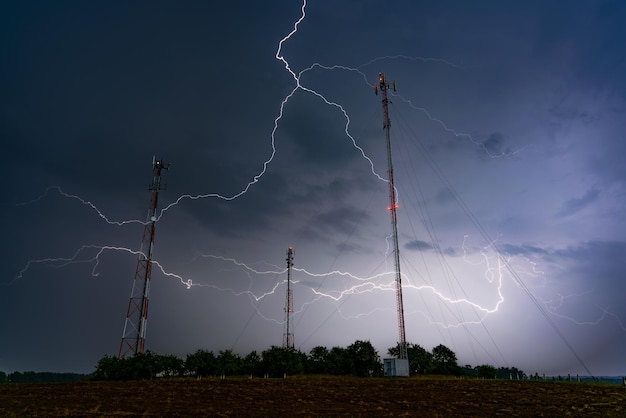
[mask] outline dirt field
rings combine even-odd
[[[446,379],[375,379],[312,377],[292,378],[283,379],[206,379],[202,380],[186,379],[121,382],[96,382],[33,384],[0,384],[0,417],[104,416],[266,416],[386,416],[465,417],[508,416],[537,417],[626,417],[626,387],[616,385],[527,381],[501,381]]]

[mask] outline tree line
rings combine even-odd
[[[14,383],[45,383],[68,382],[75,382],[87,379],[90,375],[74,373],[39,372],[30,371],[22,372],[18,372],[18,371],[7,374],[0,371],[0,383],[5,383],[9,382]]]
[[[467,365],[463,367],[458,365],[456,354],[449,348],[441,344],[433,348],[430,352],[419,345],[409,343],[407,346],[407,356],[409,360],[410,375],[423,375],[427,374],[446,375],[463,376],[487,379],[514,379],[516,380],[529,378],[524,372],[514,367],[501,367],[497,368],[491,365],[485,364],[474,367]],[[388,349],[388,354],[394,356],[398,356],[400,345]]]
[[[242,356],[229,350],[220,351],[216,354],[211,351],[199,350],[187,355],[185,359],[172,355],[160,355],[150,351],[127,358],[119,358],[107,355],[100,359],[91,375],[71,373],[31,372],[15,372],[8,374],[0,371],[0,383],[10,382],[15,383],[69,382],[87,379],[102,380],[136,380],[163,377],[174,377],[191,376],[195,377],[226,376],[282,377],[286,375],[311,374],[352,375],[364,377],[372,376],[377,377],[383,375],[383,366],[379,354],[369,341],[358,340],[347,347],[333,347],[329,349],[322,346],[316,346],[307,354],[293,348],[280,347],[274,346],[260,353],[253,351],[246,356]],[[489,365],[459,367],[455,352],[441,344],[429,351],[417,344],[407,344],[407,351],[411,375],[424,375],[429,374],[463,376],[491,379],[524,379],[528,376],[522,371],[514,367],[496,367]],[[388,349],[387,355],[397,357],[400,351],[399,344]]]
[[[286,375],[311,374],[349,375],[364,376],[382,376],[382,365],[378,353],[369,341],[357,341],[347,347],[334,347],[329,350],[323,346],[314,347],[308,355],[295,348],[273,346],[260,353],[253,351],[244,357],[230,350],[223,350],[216,353],[201,349],[187,355],[184,360],[173,355],[160,355],[149,351],[126,358],[119,358],[112,356],[106,356],[99,360],[92,376],[96,380],[128,380],[184,376],[202,377],[215,376],[235,376],[282,377]]]
[[[288,375],[311,374],[350,375],[365,377],[377,377],[383,375],[383,365],[377,351],[369,341],[358,340],[346,347],[333,347],[329,349],[322,346],[316,346],[307,354],[293,348],[274,346],[260,353],[253,351],[243,357],[231,350],[222,350],[217,353],[201,349],[187,355],[185,359],[172,355],[161,355],[149,351],[126,358],[119,358],[107,355],[99,360],[92,375],[93,380],[135,380],[168,377],[192,376],[197,378],[213,376],[236,376],[281,377]],[[470,366],[460,367],[457,362],[456,354],[446,346],[440,344],[429,351],[416,344],[407,344],[407,350],[411,374],[465,375],[483,378],[526,378],[525,374],[517,369],[500,368],[484,365],[474,368]],[[397,356],[399,352],[399,345],[388,349],[388,355]]]

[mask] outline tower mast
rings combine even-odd
[[[292,247],[288,247],[287,252],[287,288],[285,309],[285,317],[283,339],[283,347],[290,348],[294,348],[294,340],[293,325],[291,321],[291,316],[293,312],[293,292],[291,288],[291,271],[293,264],[293,256],[294,252]]]
[[[382,96],[383,118],[383,128],[385,132],[386,139],[388,170],[389,194],[391,219],[392,227],[393,250],[395,269],[396,298],[399,336],[399,359],[408,359],[405,326],[402,287],[400,265],[397,222],[397,206],[396,191],[394,181],[390,134],[390,122],[388,106],[390,102],[387,93],[391,86],[395,92],[396,89],[395,82],[390,86],[383,73],[379,73],[378,85],[375,85],[375,91],[377,95],[379,88]]]
[[[149,189],[151,193],[150,203],[141,243],[140,254],[138,259],[121,342],[118,357],[120,358],[144,352],[149,300],[149,288],[151,276],[153,251],[158,198],[159,191],[163,189],[161,181],[161,170],[168,170],[170,164],[164,165],[163,160],[156,160],[153,156],[153,179]]]

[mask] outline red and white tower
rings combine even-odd
[[[379,77],[378,84],[374,86],[376,95],[379,89],[382,96],[383,118],[383,128],[385,132],[386,138],[388,169],[389,195],[390,204],[389,208],[391,214],[393,251],[395,267],[395,274],[396,296],[399,337],[399,359],[407,359],[407,344],[406,339],[401,275],[400,266],[400,260],[398,239],[397,216],[398,203],[397,203],[393,169],[390,133],[390,122],[388,106],[390,102],[387,93],[389,88],[396,90],[395,82],[390,85],[387,81],[383,73],[379,73]]]
[[[293,324],[291,320],[291,316],[293,313],[293,292],[291,286],[291,272],[293,265],[293,258],[294,252],[292,247],[287,248],[287,287],[285,309],[285,317],[283,339],[283,347],[290,348],[294,348],[294,341]]]
[[[157,160],[153,158],[153,179],[149,189],[151,193],[150,203],[140,249],[141,253],[138,260],[125,322],[118,358],[134,355],[138,353],[144,353],[148,311],[149,293],[155,232],[155,226],[157,219],[157,207],[159,191],[163,189],[161,178],[161,170],[168,170],[170,164],[164,165],[163,160]]]

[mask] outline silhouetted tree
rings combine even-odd
[[[440,344],[432,349],[432,353],[434,366],[433,373],[437,374],[452,375],[461,375],[461,369],[458,365],[456,355],[453,351],[444,345]]]
[[[158,366],[159,372],[165,377],[183,376],[185,368],[183,360],[174,355],[164,355],[158,357],[159,367]]]
[[[315,374],[321,374],[328,373],[327,361],[327,357],[329,353],[328,348],[321,346],[315,346],[310,352],[308,357],[307,368],[307,372]]]
[[[106,355],[97,362],[96,368],[92,376],[93,380],[122,380],[122,369],[121,360],[116,357]]]
[[[218,372],[224,375],[238,375],[243,373],[243,362],[241,358],[238,354],[234,354],[231,350],[226,350],[224,351],[220,351],[216,359]]]
[[[475,368],[473,366],[469,365],[466,365],[461,368],[461,374],[468,377],[477,377],[477,372]]]
[[[281,377],[285,374],[292,375],[304,373],[304,365],[306,361],[306,355],[293,348],[273,346],[269,349],[262,352],[262,358],[263,370],[271,376],[274,377]]]
[[[150,351],[143,353],[139,353],[127,358],[119,358],[106,355],[97,362],[96,369],[91,377],[95,380],[135,380],[155,378],[159,374],[163,373],[168,369],[174,367],[175,361],[175,356],[165,356],[159,355]],[[182,364],[178,369],[182,371]]]
[[[515,367],[499,367],[496,372],[499,379],[526,379],[527,375],[523,371],[518,369]]]
[[[125,367],[123,369],[125,374],[124,378],[132,380],[150,379],[154,378],[163,371],[162,356],[154,353],[148,350],[144,353],[138,353],[131,357],[125,359],[122,363]]]
[[[488,365],[480,365],[475,368],[477,373],[477,377],[481,378],[490,379],[495,379],[497,376],[496,369],[494,366]]]
[[[260,355],[255,351],[250,352],[243,360],[243,364],[244,370],[247,374],[252,375],[260,375],[262,372],[262,360]]]
[[[328,353],[326,357],[326,362],[328,373],[335,375],[344,375],[353,374],[353,366],[352,359],[349,352],[346,348],[338,347],[333,347]]]
[[[352,362],[352,372],[358,376],[362,376],[362,377],[375,375],[377,376],[381,374],[382,366],[377,350],[372,345],[369,341],[365,341],[357,340],[351,345],[347,347],[347,350]]]
[[[198,350],[195,353],[187,355],[184,365],[186,371],[196,377],[204,377],[218,374],[217,373],[217,361],[215,356],[212,351]]]

